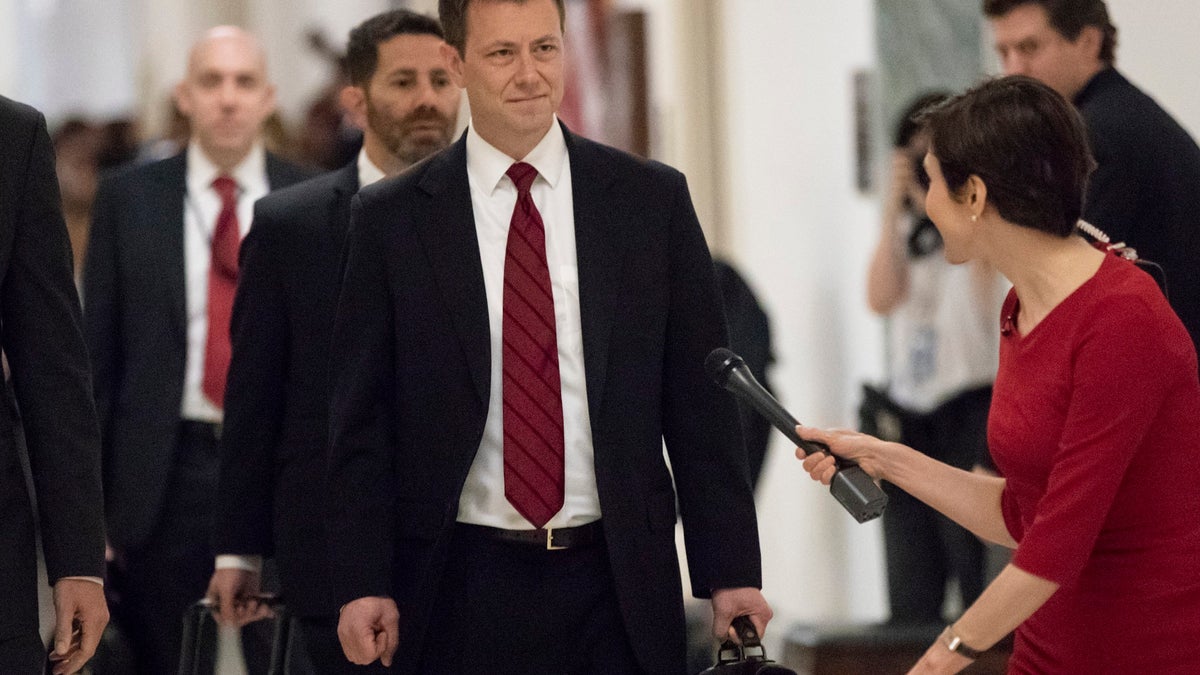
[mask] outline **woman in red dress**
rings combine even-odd
[[[974,474],[939,463],[907,447],[851,432],[799,427],[802,437],[828,444],[833,454],[857,461],[873,477],[893,483],[984,538],[1016,549],[1012,561],[970,608],[931,645],[911,673],[956,673],[1015,628],[1016,633],[1009,673],[1200,673],[1200,387],[1195,350],[1185,329],[1150,276],[1106,246],[1096,247],[1075,234],[1092,163],[1082,124],[1072,106],[1050,89],[1028,78],[1010,77],[987,82],[925,115],[932,143],[924,165],[931,178],[926,209],[945,240],[945,255],[952,264],[979,259],[999,269],[1014,285],[1002,309],[1000,361],[988,423],[988,443],[1001,478]],[[834,472],[832,457],[796,451],[813,478],[828,483]]]

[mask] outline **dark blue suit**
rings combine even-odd
[[[341,250],[350,221],[351,201],[359,186],[357,163],[275,192],[255,203],[254,225],[241,247],[239,283],[232,318],[233,353],[226,396],[213,551],[276,558],[285,604],[295,617],[313,672],[330,673],[351,668],[336,639],[337,607],[331,599],[324,519],[329,407],[329,349],[341,273]]]

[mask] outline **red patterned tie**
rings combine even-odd
[[[238,253],[240,242],[240,231],[237,212],[238,184],[225,174],[214,179],[212,186],[221,198],[222,206],[214,227],[211,243],[211,260],[208,290],[208,329],[205,352],[202,391],[211,402],[222,408],[231,353],[230,332],[230,321],[238,274]]]
[[[546,256],[544,223],[530,195],[530,187],[538,172],[528,163],[516,163],[506,172],[517,187],[518,197],[509,228],[505,263],[503,305],[503,407],[505,495],[518,512],[537,528],[543,527],[562,507],[564,498],[564,449],[563,418],[553,299]]]

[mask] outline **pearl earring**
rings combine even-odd
[[[972,222],[977,222],[978,218],[976,214],[972,214],[971,217]]]

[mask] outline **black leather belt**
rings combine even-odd
[[[180,429],[183,434],[213,442],[219,441],[222,433],[222,424],[211,423],[194,420],[182,419]]]
[[[459,522],[458,527],[477,535],[490,539],[512,543],[516,543],[551,550],[563,550],[596,544],[603,540],[603,528],[600,520],[576,527],[529,530],[512,530]]]

